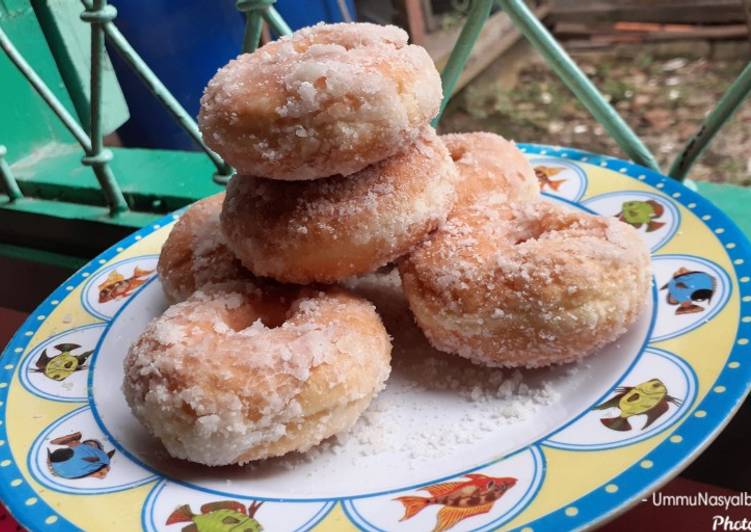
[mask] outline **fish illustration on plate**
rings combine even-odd
[[[131,276],[127,278],[116,270],[111,271],[107,277],[102,283],[98,285],[99,295],[98,299],[99,303],[104,303],[128,296],[139,287],[145,283],[148,276],[153,273],[153,270],[146,270],[136,266]]]
[[[534,166],[534,171],[540,185],[540,187],[543,191],[547,186],[550,190],[557,191],[567,180],[565,179],[552,180],[550,178],[564,171],[566,168],[558,167]]]
[[[111,469],[111,459],[116,450],[105,452],[102,444],[99,440],[93,439],[82,440],[82,435],[79,431],[71,434],[50,440],[50,444],[63,447],[53,450],[47,449],[47,463],[52,474],[66,479],[95,478],[104,479]]]
[[[62,343],[52,347],[60,353],[49,356],[45,347],[35,364],[35,368],[30,371],[42,373],[48,378],[58,382],[63,381],[75,372],[86,369],[86,364],[93,351],[91,350],[78,354],[73,353],[82,347],[74,343]]]
[[[177,523],[190,523],[182,528],[182,532],[259,532],[264,529],[254,516],[263,503],[256,501],[246,508],[241,502],[228,500],[208,503],[201,506],[199,514],[194,514],[189,505],[179,506],[168,518],[165,525],[171,525]]]
[[[403,504],[405,512],[400,521],[404,521],[413,517],[426,507],[434,504],[444,506],[438,513],[436,525],[433,532],[440,532],[451,528],[464,519],[489,512],[497,500],[516,484],[517,479],[512,477],[492,477],[481,474],[466,474],[467,480],[443,483],[425,487],[421,489],[429,493],[430,497],[412,496],[403,496],[393,499]]]
[[[656,221],[664,214],[665,206],[654,200],[647,200],[645,201],[637,200],[623,202],[621,211],[615,216],[621,221],[633,226],[638,229],[645,225],[647,233],[653,232],[664,226],[665,222]]]
[[[675,272],[671,278],[661,289],[667,291],[666,301],[670,305],[677,306],[674,314],[678,315],[702,312],[708,307],[716,290],[716,281],[714,277],[707,273],[699,271],[691,271],[686,268],[682,267]],[[703,303],[707,306],[703,306],[696,303]]]
[[[641,415],[647,415],[647,420],[642,429],[643,430],[650,426],[660,417],[668,411],[670,402],[678,407],[682,404],[681,400],[668,394],[667,386],[659,379],[655,378],[641,383],[632,387],[619,387],[615,389],[616,396],[593,408],[597,410],[605,410],[611,408],[617,408],[621,411],[619,415],[611,418],[600,418],[601,423],[608,428],[617,431],[629,431],[633,429],[629,420],[632,416]]]

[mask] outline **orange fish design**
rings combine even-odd
[[[546,186],[556,192],[562,184],[566,182],[566,179],[552,180],[550,178],[565,170],[565,168],[561,168],[542,166],[536,166],[534,169],[535,174],[539,182],[541,189],[545,189]]]
[[[147,278],[154,270],[146,270],[142,269],[137,266],[134,270],[132,275],[127,279],[121,274],[114,269],[103,282],[98,285],[99,293],[98,303],[104,303],[130,295],[133,291],[145,283]]]
[[[512,477],[490,477],[483,474],[468,474],[464,476],[471,480],[443,483],[425,487],[421,489],[430,493],[431,497],[405,496],[394,498],[404,505],[405,512],[400,521],[410,519],[426,507],[433,504],[444,506],[438,513],[436,525],[433,532],[440,532],[451,528],[464,519],[489,512],[496,501],[502,497],[508,490],[516,484],[517,479]]]

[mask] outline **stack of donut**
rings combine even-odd
[[[438,111],[442,95],[439,75],[424,48],[407,44],[407,33],[395,27],[366,24],[338,24],[309,27],[233,60],[211,79],[202,98],[199,121],[206,143],[238,170],[225,192],[195,203],[178,220],[162,250],[158,268],[165,294],[174,305],[149,325],[125,358],[124,392],[134,414],[173,456],[209,465],[240,463],[305,450],[352,425],[384,385],[390,371],[391,341],[373,305],[339,286],[342,281],[397,262],[414,317],[434,347],[488,366],[535,367],[567,362],[586,356],[623,333],[641,311],[649,285],[649,255],[635,230],[619,221],[571,211],[541,199],[535,174],[515,145],[489,132],[438,136],[429,123]]]

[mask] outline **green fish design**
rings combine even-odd
[[[201,506],[199,514],[194,514],[188,504],[180,506],[167,518],[166,525],[178,523],[191,523],[182,528],[182,532],[259,532],[263,530],[262,525],[253,517],[264,502],[254,502],[246,509],[242,503],[235,501],[228,500],[208,503]]]
[[[87,361],[93,352],[90,350],[74,356],[73,352],[82,346],[72,343],[62,343],[53,347],[61,353],[50,357],[45,348],[35,363],[36,369],[31,371],[41,372],[49,379],[57,381],[63,381],[76,371],[80,371],[84,369]]]
[[[615,389],[616,395],[610,399],[595,407],[594,410],[603,410],[611,408],[618,408],[621,412],[619,416],[600,419],[601,423],[608,428],[617,431],[628,431],[633,429],[628,419],[633,416],[645,414],[648,418],[642,429],[643,431],[669,410],[669,402],[679,407],[683,401],[669,395],[666,387],[660,379],[652,379],[631,387],[619,387]]]
[[[633,226],[638,229],[646,224],[646,232],[652,232],[657,230],[666,224],[655,220],[664,214],[664,206],[654,200],[641,201],[637,200],[623,202],[621,211],[615,216],[621,221]]]

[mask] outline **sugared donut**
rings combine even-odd
[[[221,218],[223,230],[229,246],[254,275],[271,277],[279,281],[304,284],[312,282],[330,283],[355,275],[372,271],[406,253],[445,220],[453,203],[456,170],[446,149],[432,128],[426,127],[417,141],[396,155],[372,165],[352,176],[336,177],[305,182],[284,182],[241,176],[233,178],[228,187]]]
[[[456,211],[442,228],[401,262],[400,268],[404,289],[417,322],[436,349],[460,355],[487,366],[536,367],[573,361],[589,354],[620,336],[634,322],[646,303],[650,285],[650,257],[645,243],[633,228],[615,219],[571,211],[562,206],[544,201],[522,204],[475,204]]]
[[[134,414],[152,434],[159,438],[172,456],[211,466],[246,462],[306,450],[330,436],[350,428],[383,385],[390,372],[390,340],[372,304],[341,289],[318,290],[280,288],[274,291],[261,290],[252,283],[239,282],[205,286],[185,301],[169,308],[162,316],[154,319],[130,350],[125,361],[124,394]]]
[[[511,142],[498,135],[487,132],[444,134],[441,137],[457,167],[459,175],[456,206],[465,205],[492,195],[497,195],[510,201],[532,201],[539,197],[540,187],[532,167],[519,149]]]
[[[220,226],[220,213],[225,194],[220,193],[196,202],[185,211],[174,226],[162,248],[157,267],[163,289],[169,301],[178,302],[187,298],[198,288],[206,284],[245,278],[251,275],[227,247]]]
[[[289,180],[305,180],[340,174],[349,175],[394,154],[415,137],[438,111],[442,95],[440,78],[428,53],[421,47],[407,44],[408,34],[400,28],[363,23],[346,23],[308,27],[267,44],[251,54],[243,54],[220,70],[209,83],[201,100],[199,123],[206,143],[242,174]]]

